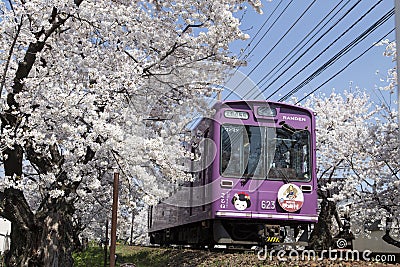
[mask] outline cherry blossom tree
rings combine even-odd
[[[0,2],[1,13],[0,64],[2,73],[0,85],[1,95],[0,111],[1,125],[2,175],[0,185],[0,215],[12,221],[11,248],[6,258],[8,265],[25,266],[73,266],[71,253],[80,247],[78,236],[84,229],[105,220],[110,204],[110,177],[115,167],[121,172],[121,202],[128,212],[135,208],[131,201],[152,201],[166,193],[157,185],[160,179],[176,179],[184,174],[174,164],[182,152],[177,144],[180,131],[188,118],[182,114],[194,114],[203,105],[197,99],[212,92],[212,86],[220,82],[226,69],[239,63],[237,58],[229,53],[228,46],[231,41],[249,37],[240,30],[240,21],[232,15],[247,6],[245,2],[230,0],[202,1],[128,1],[122,0],[106,1],[10,0]],[[259,12],[262,4],[257,0],[247,0]]]
[[[333,218],[339,218],[338,208],[344,209],[350,218],[354,234],[364,234],[364,227],[378,220],[382,222],[382,227],[389,226],[388,221],[395,222],[391,226],[398,226],[400,196],[397,190],[400,184],[398,157],[400,153],[400,134],[395,110],[391,110],[386,106],[374,106],[368,95],[360,92],[346,92],[342,95],[333,93],[328,97],[312,97],[307,104],[311,106],[317,114],[318,175],[320,188],[319,194],[322,199],[319,227],[316,227],[315,243],[319,240],[324,244],[316,244],[323,247],[331,246],[333,238],[332,230]],[[387,228],[384,240],[394,245],[398,246],[399,233],[396,227]],[[339,223],[339,228],[344,226]]]
[[[371,104],[369,104],[369,97],[364,93],[358,92],[356,93],[346,92],[342,95],[333,92],[330,96],[312,96],[305,105],[311,106],[317,115],[317,170],[319,189],[319,197],[321,200],[321,209],[319,221],[311,238],[313,245],[325,249],[333,245],[333,226],[335,222],[332,220],[339,217],[337,206],[333,198],[339,183],[335,178],[340,177],[344,180],[351,174],[351,168],[350,164],[356,160],[361,161],[364,159],[360,154],[355,144],[360,140],[365,140],[367,133],[367,126],[365,123],[374,113],[369,111]]]
[[[398,190],[400,183],[400,166],[398,160],[400,153],[400,136],[399,123],[396,117],[399,112],[392,108],[389,101],[382,101],[382,104],[374,106],[368,95],[357,90],[356,92],[346,92],[342,95],[333,93],[329,96],[313,96],[306,104],[314,109],[317,114],[317,131],[319,194],[322,200],[320,219],[314,233],[314,245],[321,247],[327,247],[332,246],[333,238],[333,218],[336,218],[339,234],[346,234],[339,219],[338,209],[342,209],[351,221],[353,233],[362,235],[369,234],[365,230],[368,225],[378,221],[385,232],[383,240],[400,248],[399,217],[400,207]],[[377,89],[393,94],[394,89],[397,85],[397,77],[396,66],[387,71],[387,85]],[[386,46],[384,56],[391,57],[393,62],[397,60],[396,43],[383,40],[376,46]]]

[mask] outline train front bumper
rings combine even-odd
[[[288,213],[280,214],[255,213],[249,212],[223,211],[217,211],[215,215],[219,218],[245,218],[262,219],[277,220],[281,220],[298,221],[311,222],[315,223],[318,222],[318,217],[317,215],[299,214],[292,214]]]

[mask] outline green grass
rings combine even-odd
[[[156,248],[132,246],[117,245],[116,252],[118,258],[116,266],[120,266],[125,263],[132,263],[139,267],[154,267],[177,266],[188,266],[211,267],[246,266],[268,267],[275,266],[281,266],[279,262],[271,262],[259,261],[256,254],[244,254],[220,253],[203,250],[195,250],[171,248]],[[80,267],[104,267],[104,249],[97,246],[89,246],[87,250],[83,252],[74,254],[75,266]],[[107,259],[109,261],[109,253]]]
[[[165,249],[151,248],[138,247],[126,246],[117,246],[116,253],[118,255],[118,259],[117,264],[130,263],[134,263],[138,267],[148,267],[152,266],[156,267],[160,266],[166,266],[169,260]]]
[[[169,259],[170,254],[164,249],[152,248],[138,247],[118,245],[116,249],[116,253],[118,257],[116,266],[119,266],[124,263],[134,263],[138,267],[159,267],[164,266],[172,259]],[[74,266],[79,267],[104,267],[104,248],[96,246],[90,246],[83,252],[73,254],[74,260]],[[109,266],[109,251],[108,249],[107,260],[107,266]]]
[[[327,259],[323,261],[301,261],[297,262],[295,261],[281,262],[275,258],[271,260],[261,261],[258,259],[257,254],[251,253],[234,253],[212,252],[204,250],[197,250],[170,248],[156,248],[132,246],[117,245],[116,252],[118,258],[116,266],[120,266],[124,263],[132,263],[139,267],[163,267],[167,266],[208,267],[224,267],[241,266],[264,267],[279,267],[290,266],[294,267],[303,266],[338,266],[357,267],[366,266],[368,262],[348,262],[344,261],[338,262],[331,262]],[[104,267],[104,249],[92,244],[86,251],[74,254],[75,266],[80,267]],[[372,263],[368,263],[369,266],[386,266],[379,263],[376,265]],[[107,259],[109,261],[109,253]]]
[[[103,248],[96,246],[90,246],[84,251],[79,253],[75,253],[73,254],[74,262],[74,266],[84,267],[89,266],[97,267],[98,266],[104,266],[104,253]]]

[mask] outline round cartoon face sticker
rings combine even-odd
[[[288,183],[290,184],[285,184],[281,186],[278,192],[278,202],[280,205],[285,211],[292,212],[298,211],[302,206],[304,202],[304,198],[303,194],[301,190],[297,185]]]
[[[247,194],[243,192],[239,193],[236,193],[232,199],[232,203],[237,210],[242,211],[250,207],[251,205],[250,196]]]

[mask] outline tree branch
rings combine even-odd
[[[29,205],[24,197],[23,192],[17,189],[12,188],[4,189],[4,192],[0,192],[0,200],[2,209],[0,213],[1,216],[11,221],[19,224],[21,228],[26,229],[33,229],[35,221],[34,219],[34,215],[30,209]]]
[[[400,241],[398,241],[392,238],[389,234],[389,229],[388,231],[387,229],[385,234],[382,238],[383,240],[389,244],[393,245],[399,248],[400,248]]]
[[[2,79],[0,87],[0,95],[2,95],[2,92],[5,84],[7,72],[8,71],[9,63],[10,63],[16,42],[19,36],[20,31],[22,27],[22,18],[21,16],[21,21],[18,25],[16,33],[16,35],[13,40],[8,56],[5,67],[3,73]]]

